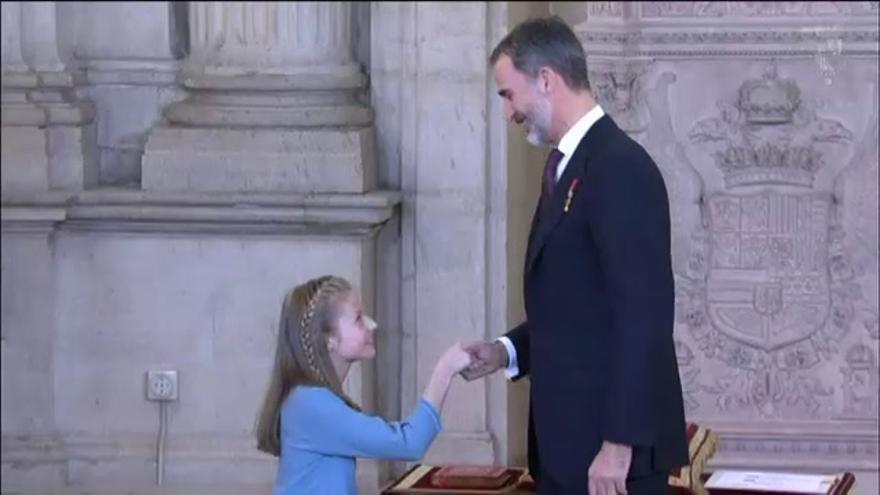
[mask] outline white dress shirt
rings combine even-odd
[[[560,179],[571,157],[584,137],[592,126],[605,115],[603,110],[598,104],[578,120],[563,136],[560,140],[557,148],[563,155],[557,167],[556,174],[556,182]],[[496,339],[503,344],[507,352],[509,364],[505,371],[505,375],[509,379],[519,375],[519,371],[516,350],[509,338],[503,336]]]

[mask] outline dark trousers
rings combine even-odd
[[[667,473],[661,473],[638,478],[628,479],[626,484],[628,495],[668,495],[669,491]],[[579,486],[563,486],[550,479],[541,478],[539,474],[537,481],[539,495],[589,495],[587,484],[575,483]],[[586,480],[588,466],[584,466],[584,477]]]
[[[640,478],[627,480],[627,489],[628,495],[668,495],[669,491],[668,480],[668,473],[662,473],[660,474],[653,474],[649,476]]]
[[[588,495],[588,484],[583,486],[564,486],[546,477],[541,476],[540,458],[538,452],[536,435],[532,419],[530,414],[528,424],[528,438],[530,447],[528,453],[528,463],[531,475],[536,480],[538,495]],[[668,484],[668,473],[657,473],[646,476],[627,480],[627,489],[628,495],[668,495],[669,491]],[[583,481],[586,483],[589,466],[584,467]]]

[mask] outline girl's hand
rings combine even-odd
[[[440,359],[437,366],[443,366],[451,377],[457,374],[466,368],[471,364],[471,356],[468,352],[464,350],[460,343],[456,343],[447,350]]]

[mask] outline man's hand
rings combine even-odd
[[[461,372],[462,376],[469,381],[485,376],[507,366],[508,362],[507,352],[502,343],[497,342],[470,342],[462,344],[463,349],[471,355],[472,361],[470,365]]]
[[[606,441],[593,461],[588,472],[590,495],[609,495],[626,494],[626,478],[630,467],[632,451],[630,446],[612,443]]]
[[[466,351],[460,343],[456,343],[447,350],[441,357],[438,362],[437,366],[444,370],[450,379],[455,375],[459,373],[468,367],[472,363],[474,359],[470,353]]]

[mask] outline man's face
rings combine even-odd
[[[527,125],[527,138],[530,143],[536,146],[550,143],[550,129],[552,113],[552,109],[548,96],[537,79],[533,80],[515,68],[510,57],[501,54],[494,67],[494,75],[498,89],[498,94],[503,98],[505,117],[507,121]]]

